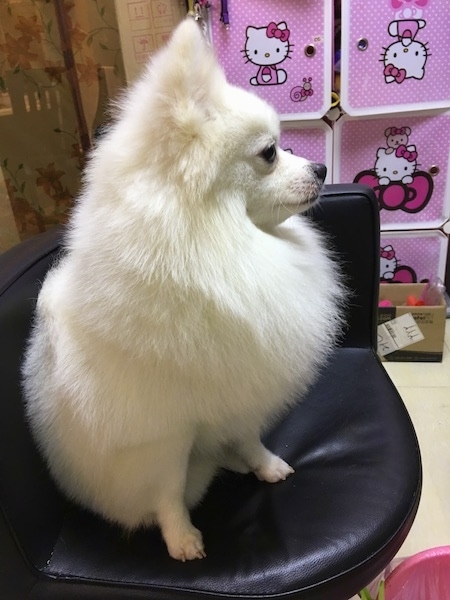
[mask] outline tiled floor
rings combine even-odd
[[[422,497],[417,517],[409,535],[399,552],[399,556],[405,557],[425,549],[443,545],[450,545],[450,319],[447,320],[443,363],[385,363],[386,369],[400,393],[410,414],[417,433],[422,454],[424,478]]]

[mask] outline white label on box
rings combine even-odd
[[[395,351],[423,340],[424,336],[410,312],[400,317],[391,320],[378,326],[378,351],[380,355],[384,356]]]

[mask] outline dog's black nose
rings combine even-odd
[[[318,180],[323,182],[326,178],[327,170],[326,166],[320,163],[312,163],[311,166],[312,170],[314,174],[317,178]]]

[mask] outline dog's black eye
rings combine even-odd
[[[264,159],[265,160],[270,163],[273,163],[276,157],[276,147],[274,143],[266,148],[261,152],[261,155]]]

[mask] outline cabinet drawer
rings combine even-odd
[[[379,202],[382,229],[436,228],[441,226],[449,216],[450,187],[448,166],[450,153],[450,113],[396,114],[389,117],[376,117],[354,118],[344,116],[335,124],[334,149],[334,182],[357,182],[369,185],[376,193]]]
[[[211,38],[229,82],[256,93],[274,106],[283,119],[310,119],[321,118],[330,107],[332,71],[333,3],[328,0],[278,0],[274,2],[255,0],[227,0],[229,27],[223,23],[222,7],[225,3],[216,0],[212,0],[209,12]]]
[[[446,108],[450,106],[450,71],[448,67],[450,56],[450,9],[448,0],[384,0],[379,2],[363,0],[342,0],[342,35],[341,86],[342,106],[349,115],[375,114],[435,108]]]
[[[401,232],[382,232],[380,244],[380,281],[384,282],[413,283],[419,282],[437,275],[444,281],[448,241],[448,237],[439,231],[405,231]]]

